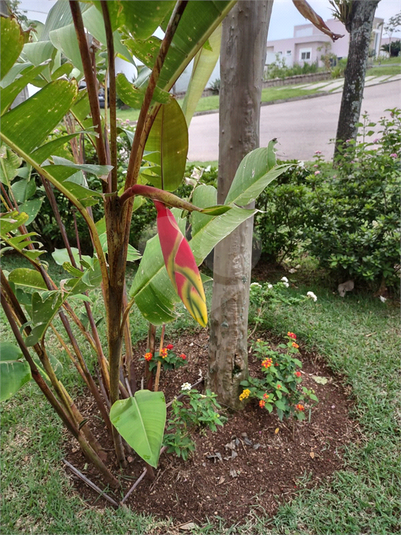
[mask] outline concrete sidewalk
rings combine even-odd
[[[321,92],[329,93],[333,93],[342,91],[344,83],[344,78],[339,79],[323,81],[300,85],[295,85],[291,87],[307,91],[314,90]],[[366,76],[365,81],[365,87],[400,80],[401,78],[401,74],[397,74],[393,75],[388,75],[378,76],[370,75]],[[288,89],[288,85],[281,88],[276,88],[279,90]]]

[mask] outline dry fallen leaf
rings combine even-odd
[[[182,530],[187,531],[192,530],[197,527],[195,523],[191,522],[189,522],[179,526],[179,530]]]
[[[327,384],[328,380],[326,377],[312,375],[312,378],[316,383],[324,385]]]
[[[315,456],[315,453],[312,451],[310,452],[310,456],[313,460]]]
[[[276,428],[274,433],[277,434],[278,434],[280,429],[278,428]]]

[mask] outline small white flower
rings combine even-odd
[[[307,297],[311,298],[315,303],[317,300],[317,296],[311,291],[308,291],[307,293]]]
[[[304,161],[300,160],[298,162],[298,166],[302,168],[306,167],[305,166],[305,165]]]
[[[284,285],[287,289],[289,287],[289,283],[287,282],[283,282]]]
[[[290,270],[289,268],[289,273],[293,274],[297,272],[297,269],[295,268],[291,268]]]
[[[250,286],[253,287],[257,287],[261,288],[261,285],[259,283],[255,282],[253,284],[252,282]]]
[[[273,287],[273,285],[269,283],[268,282],[267,287],[268,289],[272,289]]]
[[[186,382],[181,385],[181,390],[185,391],[190,390],[191,390],[192,387],[190,383]]]
[[[385,303],[387,299],[385,297],[381,296],[379,296],[379,298],[381,301],[381,302]]]
[[[288,283],[288,281],[287,276],[286,278],[285,276],[281,278],[281,281],[287,283]]]

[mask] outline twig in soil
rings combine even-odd
[[[124,497],[120,503],[120,504],[124,504],[124,503],[139,484],[146,475],[148,471],[149,468],[153,468],[148,465],[149,466],[145,467],[142,473],[139,477],[135,482],[128,492]],[[163,446],[160,451],[159,457],[160,456],[161,456],[163,452],[167,449],[166,446]]]
[[[118,508],[120,506],[119,505],[114,499],[109,496],[96,485],[85,476],[77,469],[65,459],[63,459],[63,462],[70,468],[72,472],[88,485],[90,487],[98,493],[113,505]]]
[[[146,468],[145,467],[142,473],[132,486],[128,492],[121,501],[121,505],[122,504],[128,499],[131,494],[139,484],[145,476],[147,472],[148,469]]]

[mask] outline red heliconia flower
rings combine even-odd
[[[157,210],[157,227],[162,251],[167,272],[172,283],[180,298],[187,309],[194,319],[204,328],[207,323],[207,312],[205,295],[199,271],[190,247],[188,243],[182,234],[172,213],[162,202],[154,200],[154,203]]]

